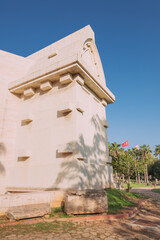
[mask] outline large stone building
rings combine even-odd
[[[95,43],[94,33],[89,25],[80,30],[27,57],[23,57],[0,50],[0,192],[13,191],[41,190],[56,189],[96,189],[108,187],[112,185],[113,178],[107,146],[107,129],[108,125],[106,118],[105,107],[115,101],[115,97],[106,86],[105,79],[101,62]]]

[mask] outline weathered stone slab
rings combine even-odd
[[[107,213],[108,211],[108,204],[107,195],[105,191],[103,190],[80,190],[76,191],[68,191],[66,195],[64,206],[64,211],[68,214],[84,214],[103,213]]]
[[[51,212],[50,204],[46,203],[41,203],[43,204],[35,204],[20,206],[12,207],[7,210],[9,211],[6,211],[6,217],[10,219],[14,219],[16,220],[29,218],[38,217],[42,217],[42,216],[50,214]]]

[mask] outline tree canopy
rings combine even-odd
[[[114,173],[116,178],[125,178],[129,181],[130,178],[134,178],[139,184],[141,179],[143,179],[147,184],[148,182],[148,167],[149,169],[149,175],[152,175],[153,178],[157,178],[160,179],[160,161],[157,160],[156,162],[149,145],[141,145],[139,149],[135,148],[124,150],[125,149],[121,147],[121,145],[115,142],[110,144],[108,144],[109,150],[109,154],[112,158],[112,164]],[[154,154],[156,156],[160,156],[160,145],[156,145],[155,151]],[[151,167],[152,165],[152,169],[151,171]]]
[[[154,154],[157,158],[158,155],[160,160],[160,145],[156,145],[156,147],[154,153]]]

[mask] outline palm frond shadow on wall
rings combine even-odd
[[[5,168],[3,164],[2,165],[2,160],[6,152],[6,149],[4,143],[0,142],[0,175],[4,175],[6,171],[5,172]]]
[[[109,174],[110,168],[106,163],[106,159],[108,154],[107,135],[106,128],[104,128],[104,120],[101,120],[97,114],[91,118],[91,123],[94,128],[94,134],[92,140],[92,146],[87,145],[85,141],[85,137],[81,134],[78,139],[78,141],[69,142],[67,145],[66,150],[73,148],[76,155],[84,157],[84,161],[79,161],[73,158],[67,158],[70,155],[66,154],[66,161],[61,162],[61,169],[56,179],[55,184],[53,184],[53,188],[59,188],[62,184],[64,180],[73,182],[72,187],[74,189],[89,189],[94,188],[92,189],[104,188],[104,182],[111,183],[111,175]],[[78,183],[73,181],[78,178]],[[65,155],[61,154],[65,157]]]

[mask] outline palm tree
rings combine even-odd
[[[160,145],[156,145],[155,152],[154,150],[154,155],[157,157],[159,154],[159,160],[160,158]]]
[[[117,174],[119,167],[119,162],[118,164],[119,160],[119,148],[121,145],[115,142],[111,144],[109,142],[108,144],[109,150],[109,154],[112,158],[112,165],[114,169],[115,173],[115,179],[117,182]]]
[[[140,151],[136,148],[132,148],[132,155],[134,159],[135,164],[135,168],[136,182],[140,184],[140,178],[139,163],[139,159]]]
[[[130,178],[133,174],[135,171],[135,165],[133,159],[132,150],[130,149],[127,150],[129,151],[125,151],[123,155],[123,159],[124,169],[123,168],[127,181],[128,189],[126,190],[130,191]]]
[[[145,167],[145,171],[144,175],[145,183],[148,183],[148,169],[147,164],[148,160],[151,160],[149,159],[151,156],[151,152],[152,152],[149,145],[145,146],[147,145],[142,145],[144,146],[140,146],[140,151]]]
[[[117,158],[119,152],[119,148],[121,145],[115,142],[111,144],[109,142],[108,146],[109,144],[109,151],[110,155],[116,158]]]

